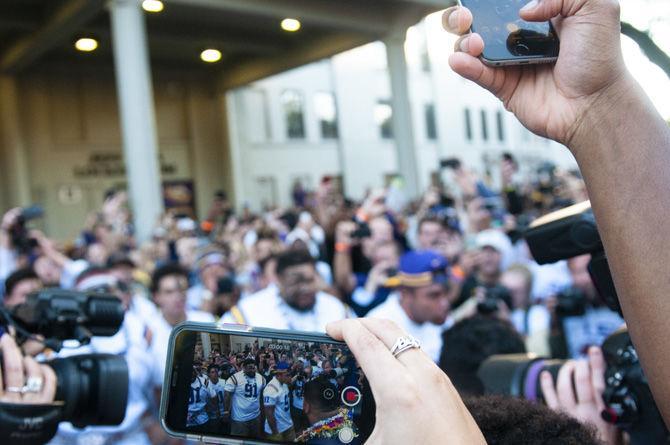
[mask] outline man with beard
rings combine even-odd
[[[256,372],[256,363],[252,358],[246,358],[243,363],[243,370],[233,375],[226,381],[223,394],[218,396],[223,396],[224,415],[230,414],[231,422],[231,434],[247,438],[254,438],[259,437],[261,430],[261,395],[266,383],[265,378]]]
[[[442,345],[441,336],[449,311],[450,305],[448,297],[449,280],[448,275],[448,262],[444,257],[433,251],[414,251],[405,254],[401,257],[398,277],[399,291],[388,298],[385,303],[379,306],[369,313],[367,317],[386,319],[394,321],[411,335],[420,341],[422,349],[437,363]]]
[[[235,323],[268,328],[324,332],[327,323],[349,317],[349,310],[340,300],[333,296],[317,290],[318,277],[313,258],[306,250],[290,250],[277,256],[277,268],[278,286],[271,286],[257,293],[243,299],[220,319],[224,323]]]

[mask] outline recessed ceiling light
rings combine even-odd
[[[142,3],[142,7],[145,11],[155,13],[163,11],[164,7],[164,5],[162,1],[158,0],[144,0]]]
[[[222,53],[218,50],[209,48],[211,49],[206,49],[201,52],[200,57],[204,62],[210,63],[214,63],[220,61],[222,57]]]
[[[75,43],[75,47],[78,51],[87,52],[92,52],[98,48],[98,42],[96,39],[88,37],[83,37],[78,39]]]
[[[299,20],[292,18],[286,18],[282,20],[281,24],[281,28],[286,31],[289,32],[294,32],[298,31],[301,27],[301,24]]]

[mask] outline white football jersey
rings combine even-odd
[[[239,371],[228,379],[225,384],[224,389],[227,392],[232,393],[232,410],[231,417],[233,421],[243,422],[255,419],[260,415],[260,398],[265,386],[265,379],[260,374],[256,373],[254,377],[248,377],[243,371]]]
[[[209,392],[210,397],[212,400],[215,396],[217,399],[217,403],[218,407],[219,415],[223,416],[225,410],[224,403],[224,399],[225,383],[222,379],[218,379],[217,383],[213,383],[210,379],[207,387]]]
[[[188,413],[186,425],[188,427],[190,426],[201,425],[205,423],[210,419],[206,411],[206,406],[209,399],[209,393],[206,386],[202,382],[200,378],[196,378],[191,384],[190,388],[188,408]]]
[[[264,393],[264,406],[275,406],[275,416],[278,432],[282,433],[293,426],[293,422],[291,417],[290,406],[289,388],[288,385],[280,383],[275,377],[266,387]],[[265,422],[265,432],[272,435],[272,431],[267,420]]]

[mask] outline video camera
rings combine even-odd
[[[29,254],[37,245],[36,240],[29,237],[29,231],[25,224],[29,221],[43,217],[44,212],[42,207],[36,205],[21,209],[21,212],[12,226],[8,230],[12,245],[14,249],[21,254]]]
[[[87,354],[61,358],[44,363],[53,368],[57,378],[56,403],[45,405],[32,405],[0,403],[0,442],[11,441],[18,444],[39,444],[47,442],[55,435],[59,422],[67,421],[80,428],[91,425],[118,425],[124,420],[127,402],[129,377],[127,364],[123,358],[109,354]],[[6,331],[11,327],[16,331],[18,343],[27,340],[40,341],[48,348],[58,351],[62,348],[64,340],[76,340],[82,345],[90,342],[92,336],[114,336],[123,323],[124,313],[121,301],[113,295],[67,291],[59,289],[46,289],[29,295],[25,303],[10,309],[0,308],[0,326]]]
[[[669,437],[668,431],[656,406],[634,347],[626,328],[614,333],[604,341],[602,348],[607,365],[605,378],[606,386],[603,397],[607,409],[602,414],[603,419],[615,425],[630,435],[632,445],[656,443],[666,443]],[[547,264],[585,254],[591,254],[589,273],[600,295],[609,307],[621,314],[620,306],[590,203],[586,201],[548,215],[535,221],[525,235],[526,241],[535,260],[540,264]],[[529,354],[512,354],[491,356],[479,367],[478,376],[484,385],[486,393],[512,395],[534,401],[543,401],[539,378],[542,371],[549,371],[555,378],[565,361],[542,358]]]

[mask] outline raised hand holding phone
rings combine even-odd
[[[548,137],[571,147],[573,151],[579,148],[571,145],[576,133],[583,131],[582,125],[588,118],[597,120],[603,103],[627,89],[631,81],[624,64],[620,43],[619,3],[615,0],[542,0],[531,2],[520,10],[520,17],[529,22],[542,22],[551,21],[560,39],[560,53],[555,64],[497,67],[488,66],[479,58],[486,50],[487,43],[479,33],[469,31],[473,23],[473,11],[459,6],[450,8],[443,14],[443,24],[446,30],[462,36],[456,43],[456,51],[449,59],[452,69],[462,76],[489,90],[502,101],[507,109],[513,112],[528,129],[541,136]],[[602,26],[593,26],[593,17],[598,17]]]

